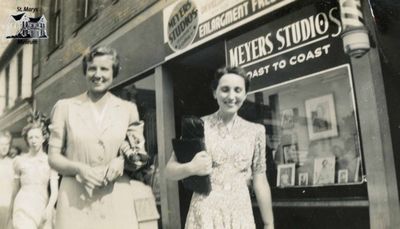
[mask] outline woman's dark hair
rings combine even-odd
[[[211,88],[214,92],[217,88],[219,83],[219,81],[222,77],[223,76],[227,74],[234,74],[238,75],[244,79],[245,83],[245,89],[246,93],[248,92],[250,83],[250,80],[246,73],[246,72],[243,68],[239,67],[222,67],[218,69],[217,69],[214,75],[214,78],[211,83]]]
[[[119,71],[119,66],[120,64],[119,57],[116,50],[112,48],[104,46],[99,46],[101,47],[91,48],[90,51],[85,55],[84,56],[82,61],[83,71],[84,75],[86,75],[88,63],[92,62],[94,58],[94,57],[108,55],[112,57],[113,64],[112,66],[113,74],[113,78],[114,78],[118,75]]]
[[[37,112],[32,112],[28,118],[28,123],[22,130],[22,135],[26,143],[28,144],[28,140],[27,139],[29,131],[33,129],[40,129],[45,140],[43,144],[44,150],[47,151],[47,147],[48,139],[50,134],[49,129],[50,119],[46,117],[46,115],[36,111]]]

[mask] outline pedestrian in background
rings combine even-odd
[[[56,172],[50,168],[48,161],[48,157],[46,152],[48,136],[48,127],[44,117],[39,113],[34,113],[28,124],[22,129],[22,135],[29,148],[28,152],[16,157],[14,161],[14,182],[13,197],[12,220],[14,229],[52,229],[52,219],[58,192],[58,176]],[[47,190],[50,184],[50,196]]]
[[[9,213],[10,213],[9,208],[10,208],[12,191],[14,175],[13,170],[13,159],[9,155],[9,153],[12,141],[12,135],[7,131],[0,131],[0,191],[0,228],[5,229],[11,229],[11,223]]]

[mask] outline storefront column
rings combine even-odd
[[[175,137],[174,107],[172,75],[171,77],[162,66],[156,67],[155,76],[156,106],[157,126],[158,155],[160,174],[161,211],[162,217],[162,228],[171,229],[181,228],[180,221],[179,196],[178,183],[166,179],[165,172],[165,166],[169,159],[173,150],[172,148],[171,139]]]
[[[358,59],[352,58],[351,63],[352,63],[355,89],[359,113],[361,135],[365,160],[369,201],[370,223],[372,229],[377,228],[392,228],[396,225],[400,225],[400,217],[398,193],[393,151],[391,139],[385,94],[382,75],[379,62],[379,57],[377,49],[371,49],[368,54]]]

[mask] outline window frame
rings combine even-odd
[[[5,109],[9,109],[10,108],[9,104],[10,106],[10,100],[9,102],[10,98],[10,65],[8,64],[5,68],[5,82],[6,86],[5,91]]]
[[[62,12],[61,5],[62,1],[60,0],[53,0],[55,1],[51,1],[50,6],[49,16],[50,20],[49,19],[50,23],[49,50],[49,54],[50,54],[56,50],[61,46],[63,42],[62,29]]]
[[[98,0],[77,0],[76,3],[77,4],[75,28],[73,32],[74,36],[87,24],[92,20],[96,20],[98,12],[98,8],[97,6]],[[82,15],[82,8],[84,12]]]
[[[17,98],[22,98],[22,93],[23,75],[23,50],[21,50],[17,55]]]

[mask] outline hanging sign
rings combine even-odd
[[[164,43],[166,51],[166,59],[172,58],[205,42],[217,37],[248,22],[288,4],[296,0],[179,0],[163,10]]]
[[[241,35],[228,41],[226,47],[226,56],[228,65],[233,66],[240,66],[244,68],[251,80],[250,88],[252,91],[263,88],[313,73],[348,62],[348,58],[344,53],[340,36],[342,31],[338,6],[330,4],[328,6],[325,2],[305,7],[294,12],[271,23],[266,24],[256,29]]]

